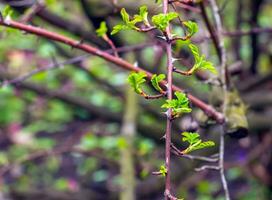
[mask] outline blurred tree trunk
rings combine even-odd
[[[137,104],[137,97],[132,89],[128,86],[127,85],[126,99],[126,103],[124,112],[123,123],[121,129],[121,134],[123,142],[121,143],[123,144],[120,149],[120,157],[121,179],[121,186],[120,199],[123,200],[134,200],[135,198],[135,176],[133,158],[133,146],[134,138],[136,131],[136,126]]]

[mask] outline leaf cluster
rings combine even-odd
[[[183,136],[182,141],[184,142],[188,142],[189,144],[189,145],[182,153],[186,154],[196,150],[202,149],[214,146],[216,144],[212,141],[208,141],[202,142],[202,141],[199,137],[201,136],[197,133],[189,132],[183,132],[182,135]]]
[[[129,75],[128,80],[128,81],[130,85],[134,90],[137,94],[143,95],[146,96],[146,95],[141,88],[141,85],[146,82],[146,78],[147,76],[144,72],[140,72],[136,73],[137,72],[133,72]],[[151,79],[152,86],[159,92],[161,93],[165,93],[164,92],[160,86],[160,82],[165,79],[165,75],[163,74],[158,74],[160,75],[154,74]]]
[[[159,83],[167,77],[163,74],[158,74],[160,75],[154,74],[151,79],[152,86],[158,91],[161,93],[162,93],[164,92],[160,86]]]
[[[178,14],[174,12],[170,12],[166,14],[161,13],[157,15],[155,15],[152,17],[152,21],[153,23],[159,30],[164,31],[165,31],[166,27],[168,26],[169,22],[178,17]]]
[[[141,85],[146,82],[145,78],[148,76],[143,72],[136,73],[134,72],[130,74],[128,78],[128,81],[130,85],[134,90],[137,94],[143,94],[143,92],[141,88]]]
[[[186,95],[185,93],[179,92],[175,92],[176,99],[168,100],[165,101],[167,102],[160,107],[164,108],[168,108],[167,109],[171,108],[172,109],[173,117],[178,117],[183,113],[189,113],[193,110],[189,107],[189,100]]]
[[[121,15],[123,22],[123,24],[117,24],[117,25],[113,27],[113,32],[112,30],[111,35],[113,35],[121,31],[122,30],[139,30],[139,28],[135,26],[137,25],[135,24],[142,22],[146,25],[149,25],[148,18],[148,14],[147,7],[145,6],[141,6],[139,10],[139,14],[134,15],[134,16],[131,20],[129,15],[123,7],[121,10]]]

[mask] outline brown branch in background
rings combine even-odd
[[[223,27],[221,19],[219,12],[219,9],[217,5],[216,0],[209,0],[212,10],[212,14],[213,14],[216,26],[219,45],[220,51],[220,81],[222,82],[222,86],[224,98],[223,105],[223,113],[226,114],[227,105],[226,104],[228,88],[228,84],[227,58],[226,51],[224,43],[223,31]],[[223,124],[219,127],[221,127],[220,136],[219,157],[219,167],[221,180],[223,187],[225,195],[225,200],[230,200],[230,196],[228,187],[226,179],[224,172],[224,156],[225,144],[224,137],[225,133],[224,126]]]
[[[205,170],[209,169],[210,170],[220,170],[220,167],[218,166],[209,165],[205,165],[199,168],[195,168],[195,171],[199,172]]]
[[[260,53],[259,41],[259,37],[258,34],[254,33],[252,33],[251,36],[251,67],[250,65],[251,72],[252,74],[256,74],[258,70],[257,69],[258,62]],[[250,11],[251,10],[252,11],[250,23],[252,27],[258,27],[258,20],[261,9],[261,6],[264,1],[265,0],[250,1],[251,7]]]
[[[33,70],[28,73],[18,77],[11,80],[7,80],[2,83],[3,86],[8,85],[17,84],[26,80],[37,74],[42,72],[47,71],[58,68],[60,68],[65,65],[74,64],[80,62],[88,56],[84,55],[86,56],[82,55],[84,56],[79,56],[68,60],[63,62],[53,62],[50,64],[46,66],[39,68]]]
[[[19,21],[23,23],[27,23],[31,21],[35,15],[41,11],[41,10],[45,8],[44,2],[42,1],[37,1],[36,3],[31,6],[21,18]]]
[[[11,20],[7,22],[3,21],[0,21],[0,25],[6,26],[21,30],[53,40],[69,45],[74,48],[83,50],[84,51],[94,55],[98,56],[123,68],[131,71],[140,72],[140,71],[145,72],[148,78],[151,79],[151,78],[153,74],[140,68],[141,67],[136,67],[132,64],[131,64],[124,60],[111,55],[92,46],[85,44],[81,44],[77,41],[61,35],[39,28],[17,22]],[[214,119],[219,123],[223,123],[224,122],[224,118],[222,114],[218,112],[212,107],[192,95],[188,94],[188,98],[192,101],[191,102],[203,110],[208,116],[213,118]],[[176,91],[181,91],[183,90],[178,87],[173,85],[172,89]],[[162,81],[161,83],[162,87],[165,87],[167,82],[166,81]]]
[[[204,1],[200,1],[199,6],[200,4],[201,14],[207,27],[209,32],[214,45],[218,56],[219,58],[220,59],[221,59],[220,56],[221,55],[218,39],[215,33],[215,31],[209,20],[205,7],[205,5]]]
[[[188,4],[189,3],[193,1],[185,1],[173,0],[169,0],[169,3],[174,4],[179,7],[183,9],[188,10],[192,12],[199,13],[201,12],[201,10],[195,7]]]
[[[256,28],[251,28],[250,30],[246,30],[230,31],[223,31],[223,35],[227,37],[241,37],[248,36],[253,33],[260,34],[272,34],[272,28],[268,27],[259,28],[255,27]],[[211,36],[201,36],[191,39],[196,43],[201,43],[207,40],[211,39]]]
[[[82,37],[84,41],[85,40],[86,40],[99,47],[104,49],[108,47],[107,46],[103,41],[102,39],[101,39],[91,32],[86,30],[80,25],[76,23],[66,20],[59,16],[53,13],[46,9],[44,9],[37,13],[37,15],[38,17],[54,26],[59,29],[61,29],[60,28],[68,31],[79,37]]]

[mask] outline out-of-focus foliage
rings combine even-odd
[[[70,199],[76,199],[72,194],[77,194],[87,190],[106,199],[111,196],[116,199],[122,177],[119,174],[119,150],[127,148],[127,140],[119,135],[124,103],[124,86],[127,82],[128,73],[100,58],[90,55],[75,64],[62,65],[36,74],[23,82],[11,85],[5,84],[8,79],[5,74],[15,77],[20,77],[34,70],[70,59],[66,54],[76,57],[83,55],[81,51],[24,32],[0,26],[0,75],[1,81],[0,96],[0,157],[1,191],[0,196],[9,197],[14,193],[26,194],[31,200],[31,193],[38,190],[45,196],[59,191],[63,194],[71,192]],[[242,88],[250,84],[249,80],[258,79],[271,74],[271,33],[262,33],[258,34],[260,56],[257,63],[258,74],[250,75],[250,65],[252,61],[252,34],[241,37],[228,37],[228,32],[251,29],[252,8],[250,6],[253,1],[231,1],[218,1],[226,33],[225,44],[227,48],[228,64],[230,71],[232,64],[242,60],[242,73],[231,78],[241,92],[241,98],[247,100],[242,111],[249,110],[249,137],[238,141],[226,137],[226,174],[231,193],[236,200],[267,200],[271,194],[271,144],[267,145],[271,131],[271,102],[268,97],[271,92],[271,81],[246,89]],[[216,74],[217,54],[212,42],[206,39],[208,31],[199,13],[178,8],[179,16],[185,20],[193,20],[182,23],[186,28],[181,28],[177,15],[172,13],[166,16],[161,13],[160,1],[147,1],[117,0],[117,8],[111,3],[116,1],[86,0],[87,4],[86,8],[93,14],[91,22],[80,1],[54,0],[45,0],[45,8],[67,22],[78,25],[65,28],[54,25],[41,17],[34,17],[33,24],[40,27],[71,37],[79,41],[83,38],[83,43],[93,44],[89,37],[96,34],[96,29],[101,37],[107,33],[143,26],[154,25],[164,31],[167,24],[171,22],[175,36],[194,35],[196,42],[178,41],[173,47],[176,67],[187,70],[193,68],[195,73],[192,78],[174,76],[175,84],[202,99],[208,101],[209,97],[222,97],[221,93],[212,96],[213,83],[220,86],[206,70]],[[137,199],[158,199],[162,197],[163,189],[163,177],[158,178],[151,175],[152,171],[159,169],[162,174],[166,172],[162,165],[164,154],[161,138],[164,134],[165,120],[161,107],[174,109],[175,114],[191,118],[196,118],[204,114],[199,110],[189,114],[191,107],[185,93],[176,93],[176,98],[169,102],[154,100],[151,105],[144,100],[140,100],[137,135],[133,144],[134,164],[138,187]],[[133,31],[123,31],[110,37],[117,47],[129,47],[133,45],[142,45],[143,49],[130,52],[121,52],[120,56],[139,66],[156,73],[151,82],[145,81],[145,76],[130,75],[130,83],[139,94],[144,90],[150,93],[163,91],[159,84],[164,78],[166,61],[163,48],[159,46],[161,39],[156,32],[146,34]],[[192,168],[202,164],[197,162],[178,158],[173,155],[173,182],[176,194],[186,199],[209,200],[223,200],[222,189],[216,172],[198,173],[193,172]],[[205,142],[210,139],[217,141],[218,131],[212,120],[205,118],[205,123],[199,123],[199,133]],[[271,27],[272,6],[269,0],[263,2],[258,18],[259,28]],[[18,8],[10,10],[1,0],[0,9],[4,17],[10,14],[13,20],[20,20],[26,10]],[[180,135],[182,120],[174,124],[173,142],[182,149],[186,149]],[[24,83],[44,88],[57,93],[48,95],[44,89],[38,93],[28,88]],[[72,97],[80,102],[78,106],[68,101],[56,97],[56,94]],[[217,152],[218,145],[204,150],[202,155],[210,155]],[[200,138],[193,142],[186,137],[190,147],[198,142]],[[213,23],[210,9],[207,8],[209,19]],[[233,107],[239,107],[236,101],[231,101]],[[242,3],[242,9],[238,13],[238,3]],[[194,46],[204,38],[204,42],[199,44],[199,48]],[[94,106],[87,110],[86,105]],[[85,36],[79,29],[85,30]],[[105,50],[106,42],[102,41]],[[124,8],[120,16],[120,8]],[[199,81],[206,77],[206,81]],[[118,91],[113,91],[111,86]],[[241,21],[239,26],[239,14]]]

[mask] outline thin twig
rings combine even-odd
[[[220,71],[220,80],[222,83],[222,87],[224,95],[223,108],[223,112],[225,115],[226,111],[226,98],[228,86],[228,79],[227,62],[227,58],[226,51],[224,43],[223,31],[223,27],[221,19],[219,12],[219,9],[215,0],[209,0],[212,10],[213,15],[215,20],[217,31],[218,40],[220,49],[220,62],[221,66]],[[219,165],[221,181],[223,186],[224,191],[226,200],[230,200],[230,196],[228,187],[226,179],[224,172],[224,125],[221,125],[220,141],[219,154]]]
[[[45,8],[45,5],[43,1],[41,0],[38,1],[29,8],[26,12],[21,18],[20,20],[22,23],[26,23],[31,21],[35,15],[43,9]]]
[[[171,148],[173,153],[178,156],[192,160],[196,160],[208,162],[218,162],[219,159],[217,157],[213,158],[201,156],[190,155],[188,154],[183,154],[181,150],[179,150],[172,142],[171,144]]]
[[[199,172],[205,170],[209,169],[210,170],[220,170],[220,167],[219,166],[205,165],[199,168],[195,168],[195,171]]]
[[[230,196],[228,186],[224,172],[224,148],[225,144],[224,139],[224,128],[222,124],[221,126],[221,130],[222,128],[220,135],[220,139],[219,156],[219,162],[220,174],[221,180],[225,194],[225,198],[226,200],[230,200]]]

